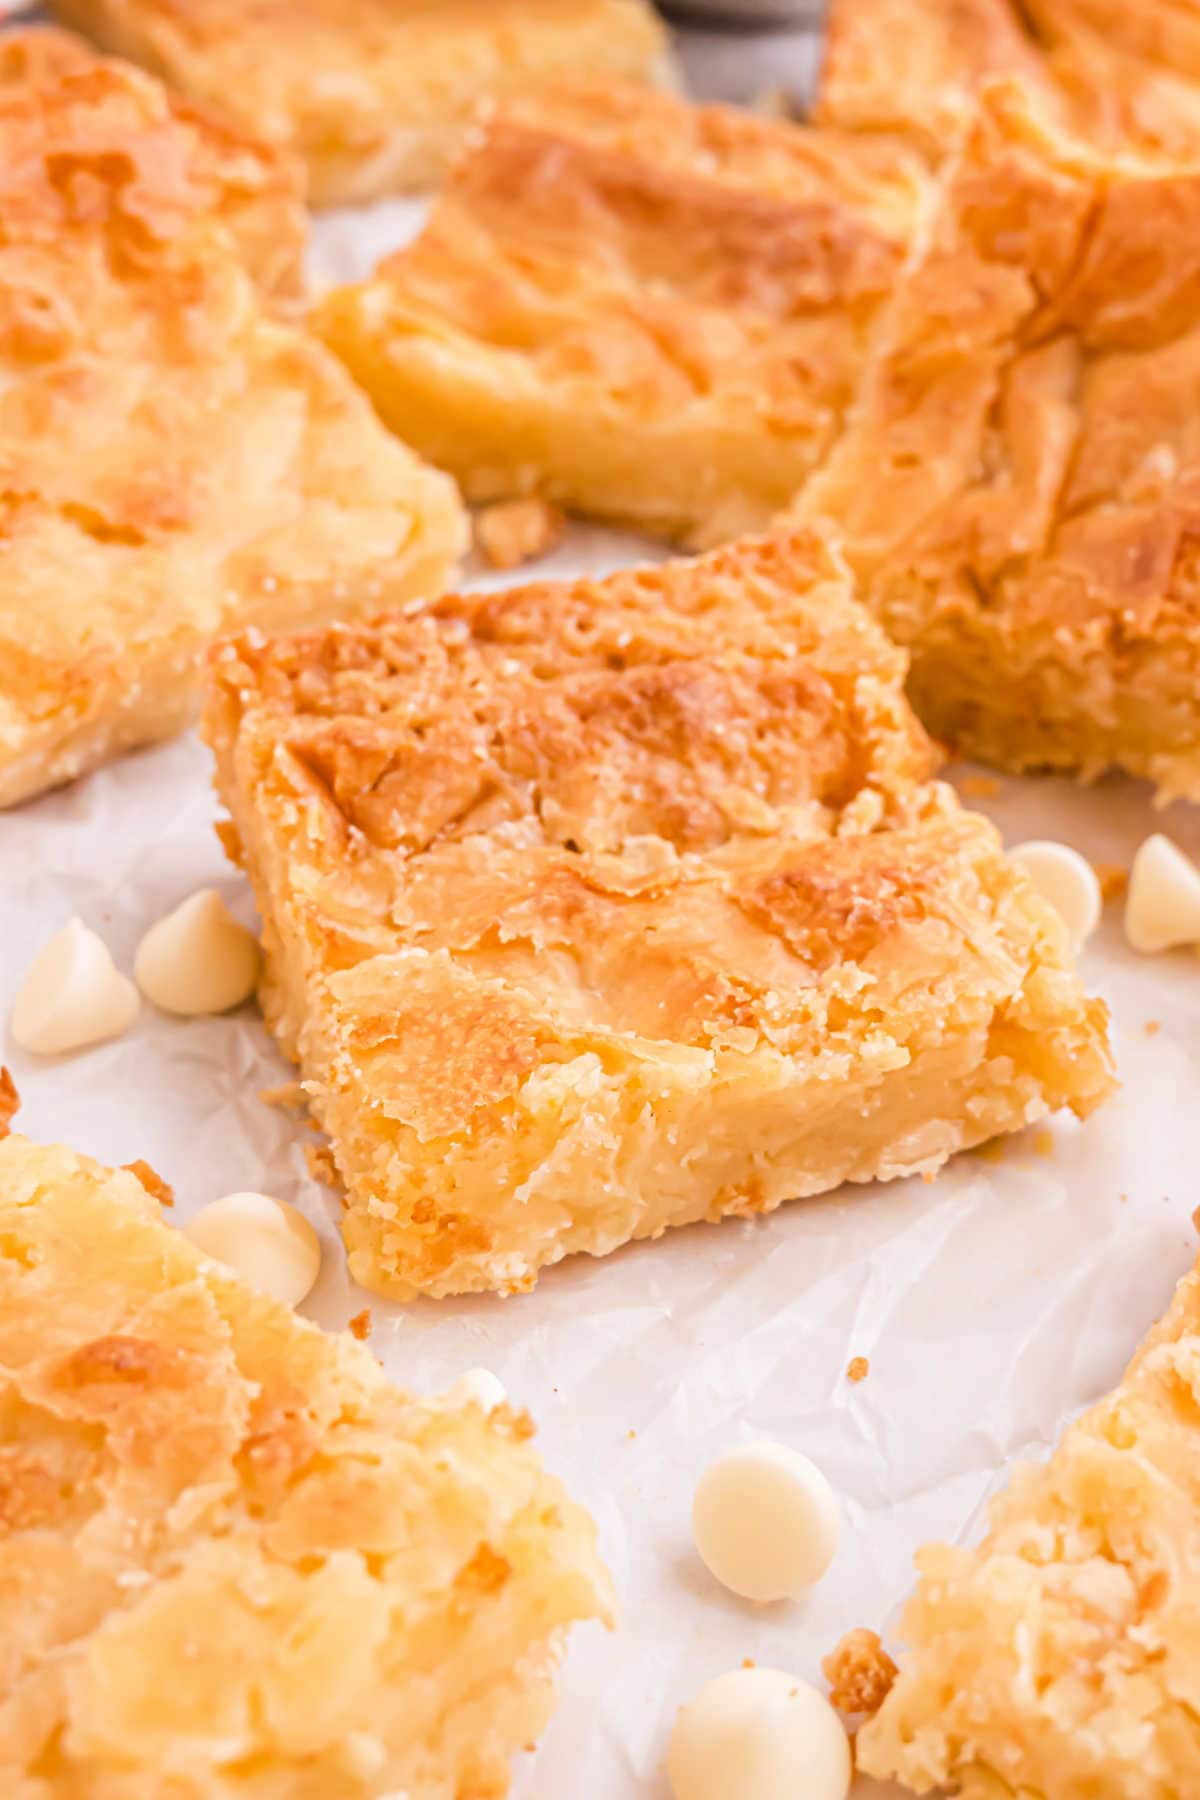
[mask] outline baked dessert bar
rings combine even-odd
[[[53,0],[52,13],[94,37],[104,47],[145,65],[187,95],[224,112],[238,127],[299,153],[308,168],[311,202],[318,207],[345,205],[433,184],[457,150],[484,100],[549,84],[584,68],[603,81],[670,79],[667,33],[649,0],[259,0],[249,9],[241,0]]]
[[[1061,768],[1092,776],[1112,765],[1153,781],[1161,798],[1200,797],[1200,586],[1195,551],[1200,448],[1193,397],[1200,367],[1200,166],[1175,169],[1096,155],[1047,129],[1016,87],[1001,84],[986,91],[980,116],[951,175],[928,249],[908,272],[880,328],[851,425],[793,510],[800,519],[819,520],[839,537],[878,619],[913,655],[909,694],[931,731],[971,755],[1009,769]]]
[[[946,154],[969,122],[980,83],[990,77],[1019,77],[1060,125],[1113,152],[1128,149],[1194,161],[1200,153],[1200,23],[1190,0],[1140,0],[1133,6],[1122,0],[830,0],[825,56],[812,117],[819,123],[908,136],[936,161]]]
[[[49,27],[29,27],[0,33],[0,102],[11,117],[4,133],[6,159],[36,149],[36,141],[11,116],[52,108],[58,156],[74,153],[84,160],[113,150],[114,143],[104,144],[95,127],[109,108],[112,129],[124,121],[140,133],[162,132],[158,149],[169,162],[157,174],[160,205],[169,192],[172,210],[210,214],[226,228],[245,267],[282,309],[294,309],[304,296],[303,262],[308,230],[302,166],[289,154],[241,134],[208,111],[167,92],[149,78],[99,56],[81,37]],[[78,127],[78,142],[71,144],[72,124]],[[19,183],[23,176],[14,169],[8,178]]]
[[[589,582],[535,584],[268,643],[251,634],[219,648],[205,731],[217,754],[217,781],[264,920],[266,1019],[301,1073],[345,1190],[344,1230],[355,1277],[395,1297],[530,1287],[540,1269],[575,1251],[600,1255],[678,1224],[756,1214],[842,1183],[936,1169],[950,1154],[1065,1104],[1086,1115],[1111,1088],[1103,1004],[1084,998],[1059,922],[1002,853],[994,830],[927,777],[932,750],[902,697],[904,659],[850,597],[841,569],[819,540],[804,533]]]
[[[700,545],[763,527],[796,490],[839,431],[876,311],[898,277],[928,185],[919,157],[905,149],[635,90],[584,85],[497,114],[455,171],[417,243],[385,261],[369,281],[330,293],[316,309],[315,325],[369,391],[382,418],[482,503],[531,493],[581,512]]]
[[[1197,1732],[1195,1630],[1200,1549],[1197,1545],[1200,1335],[1200,1272],[1183,1280],[1164,1319],[1152,1330],[1117,1389],[1068,1429],[1047,1465],[1022,1467],[991,1509],[989,1533],[977,1549],[926,1546],[917,1557],[920,1579],[900,1626],[908,1651],[891,1691],[856,1737],[859,1771],[899,1781],[918,1795],[947,1789],[967,1800],[1177,1800],[1200,1791],[1200,1736]],[[866,1654],[847,1697],[871,1688],[872,1635],[855,1633]]]
[[[547,1720],[564,1631],[577,1620],[610,1616],[609,1581],[596,1556],[593,1526],[533,1454],[528,1415],[417,1399],[391,1386],[371,1354],[349,1336],[328,1336],[205,1258],[168,1225],[135,1175],[11,1135],[0,1146],[0,1792],[15,1800],[370,1800],[402,1792],[411,1800],[505,1794],[511,1753],[532,1743]]]
[[[10,804],[180,727],[195,708],[202,651],[219,631],[236,625],[297,626],[386,605],[442,586],[465,539],[464,518],[451,482],[423,465],[380,425],[337,361],[309,335],[275,318],[239,260],[237,237],[223,222],[229,182],[206,134],[168,107],[162,87],[134,70],[103,61],[36,86],[0,81],[0,468],[0,804]]]

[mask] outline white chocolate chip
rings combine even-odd
[[[776,1669],[752,1668],[732,1671],[709,1682],[678,1715],[669,1746],[668,1771],[675,1800],[845,1800],[851,1781],[851,1757],[845,1730],[829,1702],[811,1685]]]
[[[711,1464],[696,1486],[692,1515],[693,1534],[700,1557],[715,1578],[741,1597],[760,1602],[797,1598],[824,1574],[836,1551],[839,1523],[836,1501],[827,1479],[806,1456],[779,1443],[762,1442],[727,1452]]]
[[[1144,841],[1136,853],[1130,873],[1125,912],[1125,932],[1132,949],[1148,954],[1185,944],[1200,944],[1200,869],[1164,834],[1153,834]]]
[[[1096,928],[1102,912],[1102,895],[1098,878],[1090,862],[1071,846],[1052,840],[1032,840],[1014,847],[1010,854],[1025,870],[1040,894],[1062,918],[1075,950],[1079,950]]]
[[[35,958],[15,999],[11,1022],[12,1036],[21,1047],[42,1055],[65,1052],[114,1037],[127,1029],[139,1012],[139,999],[135,985],[115,968],[110,952],[99,936],[75,918],[51,937]]]
[[[203,1206],[184,1227],[185,1233],[202,1252],[227,1266],[254,1286],[286,1304],[296,1306],[311,1292],[320,1270],[321,1252],[318,1237],[309,1221],[290,1204],[255,1192],[236,1192]]]
[[[234,920],[217,891],[208,887],[193,894],[146,932],[137,950],[134,972],[142,992],[165,1012],[188,1016],[223,1012],[245,1001],[255,989],[260,965],[259,949],[253,934]]]
[[[479,1406],[486,1414],[507,1402],[508,1396],[504,1386],[493,1372],[483,1367],[478,1367],[465,1372],[447,1391],[445,1397],[447,1402],[457,1407],[473,1404]]]

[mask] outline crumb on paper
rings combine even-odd
[[[1196,1206],[1191,1215],[1192,1224],[1199,1234],[1200,1232],[1200,1206]],[[1127,1196],[1122,1196],[1123,1200]]]
[[[561,541],[566,529],[566,517],[560,509],[536,496],[489,505],[478,512],[474,522],[475,541],[489,565],[497,570],[508,570],[546,555]]]
[[[259,1090],[259,1098],[264,1104],[293,1112],[304,1112],[307,1107],[307,1097],[301,1081],[293,1080]]]
[[[1043,1126],[1037,1129],[1033,1136],[1033,1147],[1038,1156],[1049,1157],[1054,1153],[1055,1143],[1053,1134],[1049,1128]]]
[[[972,1149],[969,1153],[986,1162],[997,1163],[1003,1159],[1005,1152],[1005,1139],[997,1137],[985,1141]]]
[[[960,793],[964,798],[984,800],[997,798],[1002,790],[1002,783],[994,776],[979,774],[969,774],[964,776],[958,784]]]
[[[844,1713],[874,1715],[883,1704],[897,1676],[897,1665],[883,1647],[878,1633],[857,1627],[846,1634],[832,1652],[823,1659],[822,1670],[830,1686],[830,1702],[836,1709]]]
[[[6,1067],[0,1066],[0,1137],[8,1135],[12,1119],[18,1110],[20,1102],[16,1087],[10,1072]]]
[[[1119,1202],[1122,1204],[1127,1204],[1129,1199],[1128,1193],[1122,1192],[1119,1196]],[[1197,1229],[1200,1230],[1200,1224],[1198,1224]],[[1197,1212],[1200,1212],[1200,1208],[1197,1208]]]
[[[152,1166],[143,1159],[137,1159],[121,1166],[128,1172],[134,1175],[148,1194],[166,1208],[174,1207],[174,1191],[170,1184],[154,1170]]]
[[[847,1378],[853,1383],[859,1383],[867,1377],[870,1368],[869,1359],[863,1356],[856,1356],[851,1359],[846,1370]]]
[[[366,1307],[348,1321],[347,1329],[358,1341],[365,1341],[369,1335],[372,1327],[371,1309]]]
[[[1157,1035],[1161,1029],[1161,1022],[1156,1019],[1152,1019],[1145,1022],[1144,1030],[1147,1037],[1153,1037]]]
[[[741,1667],[744,1669],[752,1669],[757,1666],[754,1659],[748,1657],[742,1659]]]
[[[1103,903],[1108,903],[1120,897],[1127,889],[1129,878],[1129,871],[1126,866],[1118,863],[1098,861],[1092,865],[1099,884]]]
[[[633,1428],[629,1428],[627,1435],[628,1438],[631,1442],[637,1438],[637,1431]]]
[[[323,1185],[334,1188],[340,1188],[340,1181],[332,1153],[326,1145],[309,1143],[304,1146],[305,1161],[310,1177]]]

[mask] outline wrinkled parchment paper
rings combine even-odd
[[[799,1203],[763,1221],[697,1227],[597,1262],[578,1260],[547,1273],[532,1296],[387,1306],[346,1281],[331,1195],[306,1174],[303,1126],[258,1094],[290,1076],[252,1008],[216,1020],[172,1021],[147,1006],[127,1037],[68,1058],[32,1059],[6,1037],[11,1000],[36,949],[73,913],[101,932],[126,971],[144,928],[199,884],[216,884],[246,922],[254,917],[247,887],[215,842],[207,753],[188,735],[0,818],[0,1044],[23,1097],[20,1128],[119,1164],[143,1156],[177,1188],[176,1220],[231,1189],[260,1188],[299,1204],[321,1231],[327,1258],[308,1313],[333,1328],[370,1303],[373,1348],[397,1380],[436,1391],[471,1365],[488,1365],[538,1421],[544,1456],[595,1515],[624,1609],[619,1633],[577,1632],[559,1710],[537,1756],[520,1759],[515,1790],[522,1800],[666,1800],[663,1751],[675,1710],[706,1679],[749,1658],[819,1681],[819,1660],[848,1626],[892,1622],[919,1542],[976,1533],[984,1504],[1014,1458],[1043,1456],[1066,1419],[1110,1385],[1195,1253],[1190,1211],[1200,1199],[1200,960],[1188,951],[1146,960],[1125,949],[1116,905],[1083,957],[1086,978],[1111,1004],[1123,1089],[1085,1128],[1067,1120],[954,1163],[930,1186],[917,1179]],[[821,1464],[841,1498],[845,1530],[832,1570],[804,1604],[762,1609],[735,1600],[707,1578],[690,1545],[689,1514],[694,1480],[715,1452],[760,1434],[793,1442]],[[1081,792],[1063,781],[1010,781],[976,803],[999,821],[1009,841],[1059,836],[1098,860],[1127,864],[1144,834],[1163,828],[1200,856],[1200,808],[1153,814],[1145,789],[1118,780]],[[412,229],[413,208],[396,204],[321,222],[314,260],[319,278],[353,275]],[[657,550],[610,533],[579,530],[537,573],[597,572]],[[703,71],[742,85],[703,39]],[[870,1360],[867,1379],[852,1385],[845,1370],[856,1355]]]

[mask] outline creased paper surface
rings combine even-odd
[[[218,848],[206,751],[189,735],[0,818],[0,996],[4,1054],[23,1097],[19,1127],[118,1164],[143,1156],[176,1187],[176,1219],[231,1189],[262,1189],[298,1203],[320,1229],[327,1257],[309,1313],[332,1328],[370,1304],[373,1348],[399,1382],[438,1390],[475,1363],[488,1365],[538,1421],[545,1458],[596,1516],[624,1609],[619,1634],[577,1633],[559,1711],[536,1757],[520,1759],[515,1792],[525,1800],[667,1800],[663,1753],[674,1711],[702,1681],[748,1658],[819,1681],[819,1659],[850,1625],[886,1626],[909,1585],[912,1552],[925,1538],[976,1533],[983,1505],[1014,1458],[1043,1456],[1068,1417],[1112,1383],[1196,1250],[1190,1213],[1200,1196],[1200,957],[1186,951],[1147,960],[1125,949],[1116,905],[1083,957],[1086,979],[1111,1005],[1123,1089],[1086,1127],[1064,1120],[953,1164],[931,1185],[916,1179],[800,1203],[761,1221],[697,1227],[597,1262],[578,1260],[548,1272],[531,1296],[388,1306],[346,1282],[332,1196],[307,1175],[302,1124],[258,1095],[290,1077],[252,1008],[216,1020],[172,1021],[147,1006],[127,1037],[69,1058],[33,1059],[6,1037],[12,998],[35,951],[73,913],[99,931],[127,971],[141,931],[199,884],[216,883],[241,919],[254,919],[247,885]],[[831,1571],[804,1605],[759,1609],[722,1593],[692,1551],[688,1517],[694,1480],[716,1451],[763,1433],[795,1443],[823,1467],[843,1502],[843,1539]],[[1009,838],[1062,837],[1096,859],[1127,864],[1147,832],[1163,828],[1200,856],[1200,808],[1153,814],[1145,789],[1117,780],[1086,791],[1050,781],[1004,781],[980,804]],[[412,228],[413,209],[395,204],[320,224],[315,264],[324,280],[358,272]],[[601,570],[655,550],[612,534],[579,530],[535,574]],[[853,1356],[869,1359],[868,1378],[852,1385],[845,1370]]]

